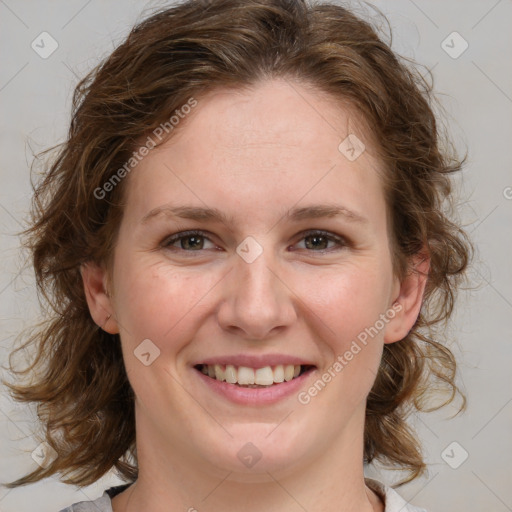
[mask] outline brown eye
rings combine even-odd
[[[327,232],[321,231],[312,231],[305,233],[302,239],[304,242],[304,248],[310,251],[316,252],[327,251],[336,247],[341,248],[347,245],[343,238]]]
[[[184,232],[178,233],[165,240],[162,244],[163,247],[173,250],[180,250],[192,252],[210,248],[212,247],[205,247],[205,243],[209,242],[213,246],[215,245],[201,232],[194,231],[192,232]]]
[[[188,250],[193,250],[202,249],[204,245],[204,238],[200,235],[190,235],[192,236],[181,237],[181,249]]]
[[[307,249],[319,249],[324,250],[328,248],[329,240],[326,236],[322,235],[308,235],[305,239],[306,243],[305,244]]]

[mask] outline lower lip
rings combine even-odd
[[[267,387],[257,388],[247,388],[214,379],[204,374],[199,370],[193,367],[193,370],[198,376],[211,390],[233,402],[238,404],[249,405],[263,405],[275,403],[297,393],[304,385],[306,380],[310,378],[316,369],[312,369],[291,380]]]

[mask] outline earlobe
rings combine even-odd
[[[392,307],[396,314],[387,325],[384,337],[384,343],[391,343],[404,339],[413,327],[419,315],[423,301],[430,265],[430,258],[424,251],[413,258],[410,270],[403,280],[399,283],[399,290]]]
[[[105,331],[111,334],[115,334],[119,333],[118,325],[114,313],[112,299],[107,289],[107,275],[105,269],[96,264],[88,262],[81,265],[80,270],[84,287],[84,291],[91,316],[96,324]]]

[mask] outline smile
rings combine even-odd
[[[194,367],[207,376],[218,381],[242,387],[252,388],[269,387],[294,380],[314,367],[310,365],[281,364],[273,366],[267,366],[259,368],[253,368],[245,366],[237,366],[230,364],[223,365],[219,364],[199,364]]]

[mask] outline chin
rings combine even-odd
[[[297,432],[290,431],[289,426],[285,425],[262,423],[235,425],[227,428],[233,437],[226,434],[223,438],[226,444],[218,445],[219,437],[216,436],[217,445],[212,454],[211,448],[213,444],[203,447],[210,450],[207,457],[213,465],[225,472],[231,472],[230,480],[234,480],[247,483],[268,482],[269,475],[280,474],[295,466],[307,457],[307,442],[314,437],[309,435],[302,439],[297,436]]]

